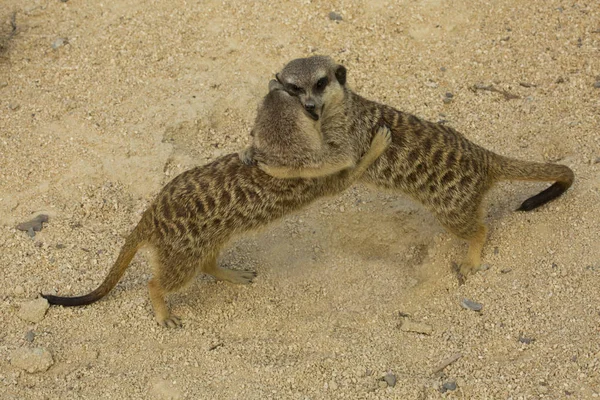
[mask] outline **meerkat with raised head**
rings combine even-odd
[[[352,157],[356,159],[369,144],[373,127],[382,124],[389,126],[392,132],[392,143],[388,149],[362,176],[362,180],[380,187],[399,190],[409,195],[421,203],[434,214],[442,225],[457,236],[467,241],[469,247],[466,257],[457,267],[459,281],[463,282],[467,275],[477,270],[481,264],[481,254],[486,239],[487,229],[483,222],[481,206],[483,197],[495,182],[505,180],[548,181],[555,182],[546,189],[523,202],[518,210],[527,211],[532,210],[558,197],[572,185],[574,178],[573,170],[563,165],[522,161],[502,156],[478,146],[450,127],[426,121],[383,104],[368,100],[353,92],[346,84],[346,68],[325,55],[292,60],[276,76],[279,85],[292,95],[297,96],[313,120],[320,122],[320,131],[337,158]]]
[[[356,162],[354,155],[341,153],[324,140],[320,130],[320,121],[313,118],[294,118],[297,111],[296,107],[289,106],[287,102],[298,102],[297,97],[289,94],[278,81],[272,80],[269,84],[269,92],[274,94],[264,99],[263,107],[267,108],[269,112],[258,112],[254,127],[250,134],[252,140],[251,144],[240,152],[240,160],[248,165],[257,163],[261,169],[270,175],[277,178],[313,178],[327,176],[355,166]],[[271,137],[271,131],[277,132],[278,141],[273,141]],[[289,121],[297,121],[297,124],[290,124]]]
[[[200,271],[218,279],[234,283],[249,283],[257,275],[251,271],[236,271],[217,266],[217,258],[220,250],[232,236],[259,228],[322,197],[336,194],[350,186],[387,148],[391,141],[389,128],[374,127],[374,136],[370,146],[365,146],[365,153],[358,162],[337,173],[316,179],[277,179],[262,171],[259,166],[248,166],[241,161],[238,154],[228,154],[206,165],[191,169],[177,176],[162,189],[155,200],[143,214],[140,221],[127,238],[114,265],[98,288],[86,295],[77,297],[42,296],[52,304],[67,306],[87,305],[101,299],[117,284],[136,253],[143,246],[150,247],[154,275],[148,284],[150,297],[157,322],[167,327],[181,326],[180,318],[170,313],[165,301],[165,295],[183,287]],[[298,100],[283,91],[272,91],[267,95],[258,111],[257,123],[254,129],[254,139],[259,138],[261,143],[253,147],[259,160],[262,146],[293,158],[298,149],[289,140],[303,142],[303,137],[310,138],[319,136],[317,122],[309,118]],[[279,129],[283,129],[287,136],[282,136]]]

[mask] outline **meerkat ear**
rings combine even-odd
[[[346,75],[347,71],[345,67],[342,65],[338,65],[336,70],[335,73],[336,78],[338,81],[340,85],[344,86],[346,82]]]
[[[283,90],[284,88],[280,81],[274,79],[269,82],[269,92],[273,91],[274,90]]]
[[[284,83],[281,81],[280,74],[278,73],[276,73],[275,78],[276,76],[276,81],[282,84]]]

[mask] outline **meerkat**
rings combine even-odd
[[[237,271],[217,266],[219,252],[232,236],[259,228],[324,196],[333,195],[347,188],[384,152],[391,141],[389,128],[382,126],[375,128],[373,140],[360,161],[336,174],[316,179],[280,179],[272,177],[256,166],[248,166],[241,161],[238,154],[228,154],[210,163],[184,172],[173,179],[161,190],[154,201],[143,214],[140,221],[126,239],[116,261],[102,283],[90,293],[77,297],[64,297],[42,294],[50,304],[77,306],[90,304],[102,298],[118,283],[137,251],[142,247],[150,247],[153,276],[148,285],[151,302],[157,322],[166,327],[181,327],[181,320],[170,312],[165,301],[166,295],[185,286],[199,271],[232,283],[250,283],[256,275],[253,271]],[[257,117],[258,123],[254,128],[254,137],[259,139],[271,149],[285,154],[296,151],[280,133],[282,128],[288,136],[317,137],[318,124],[308,116],[299,101],[285,92],[272,91],[265,97]],[[269,125],[269,117],[280,118]]]
[[[262,106],[270,112],[258,112],[253,129],[250,134],[252,140],[251,144],[240,152],[240,160],[249,166],[255,163],[265,172],[274,177],[282,179],[289,178],[315,178],[330,175],[355,166],[356,162],[354,155],[346,154],[337,154],[334,148],[324,141],[320,128],[320,122],[312,118],[293,118],[297,111],[296,107],[288,103],[295,102],[299,104],[297,97],[289,94],[278,81],[272,80],[269,84],[269,92],[273,95],[265,97]],[[277,141],[272,141],[272,131],[277,132]],[[288,123],[295,120],[296,124]]]
[[[468,243],[468,251],[461,263],[454,265],[460,282],[480,267],[482,252],[487,233],[482,214],[482,198],[495,182],[505,180],[550,181],[554,183],[540,193],[525,200],[518,210],[525,211],[532,210],[558,197],[573,184],[574,172],[565,165],[522,161],[499,155],[475,144],[453,128],[421,119],[388,106],[364,98],[352,91],[346,84],[347,69],[326,55],[292,60],[276,75],[277,82],[289,93],[297,97],[314,121],[320,121],[320,130],[335,158],[358,157],[369,144],[373,127],[384,124],[392,130],[392,143],[388,149],[365,173],[361,179],[378,187],[397,190],[406,193],[429,209],[445,228]]]

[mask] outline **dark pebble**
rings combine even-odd
[[[600,81],[598,81],[594,83],[594,88],[600,88]]]
[[[25,334],[25,339],[26,341],[32,343],[35,337],[35,333],[31,330]]]
[[[390,373],[389,373],[385,375],[383,379],[389,385],[387,386],[394,387],[396,384],[396,377],[394,374]]]
[[[530,344],[535,341],[535,338],[528,338],[519,336],[519,342],[522,343],[526,344]]]
[[[443,393],[447,391],[453,391],[457,389],[457,385],[456,382],[452,381],[444,382],[440,390]]]
[[[34,237],[36,232],[40,231],[43,227],[43,223],[47,223],[49,219],[47,215],[43,214],[40,214],[31,220],[18,224],[16,228],[19,230],[27,232],[30,237]]]
[[[444,67],[440,67],[440,71],[443,72],[445,72],[447,69]]]
[[[339,14],[333,11],[328,14],[329,19],[333,21],[342,21],[343,19],[343,17]]]
[[[453,98],[454,96],[451,92],[447,92],[446,94],[445,92],[445,96],[448,98]]]

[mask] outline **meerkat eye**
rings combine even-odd
[[[323,77],[317,81],[316,88],[320,90],[324,89],[327,85],[329,82],[329,81],[328,77]]]
[[[302,88],[294,84],[289,84],[288,86],[290,90],[297,93],[302,91]]]

